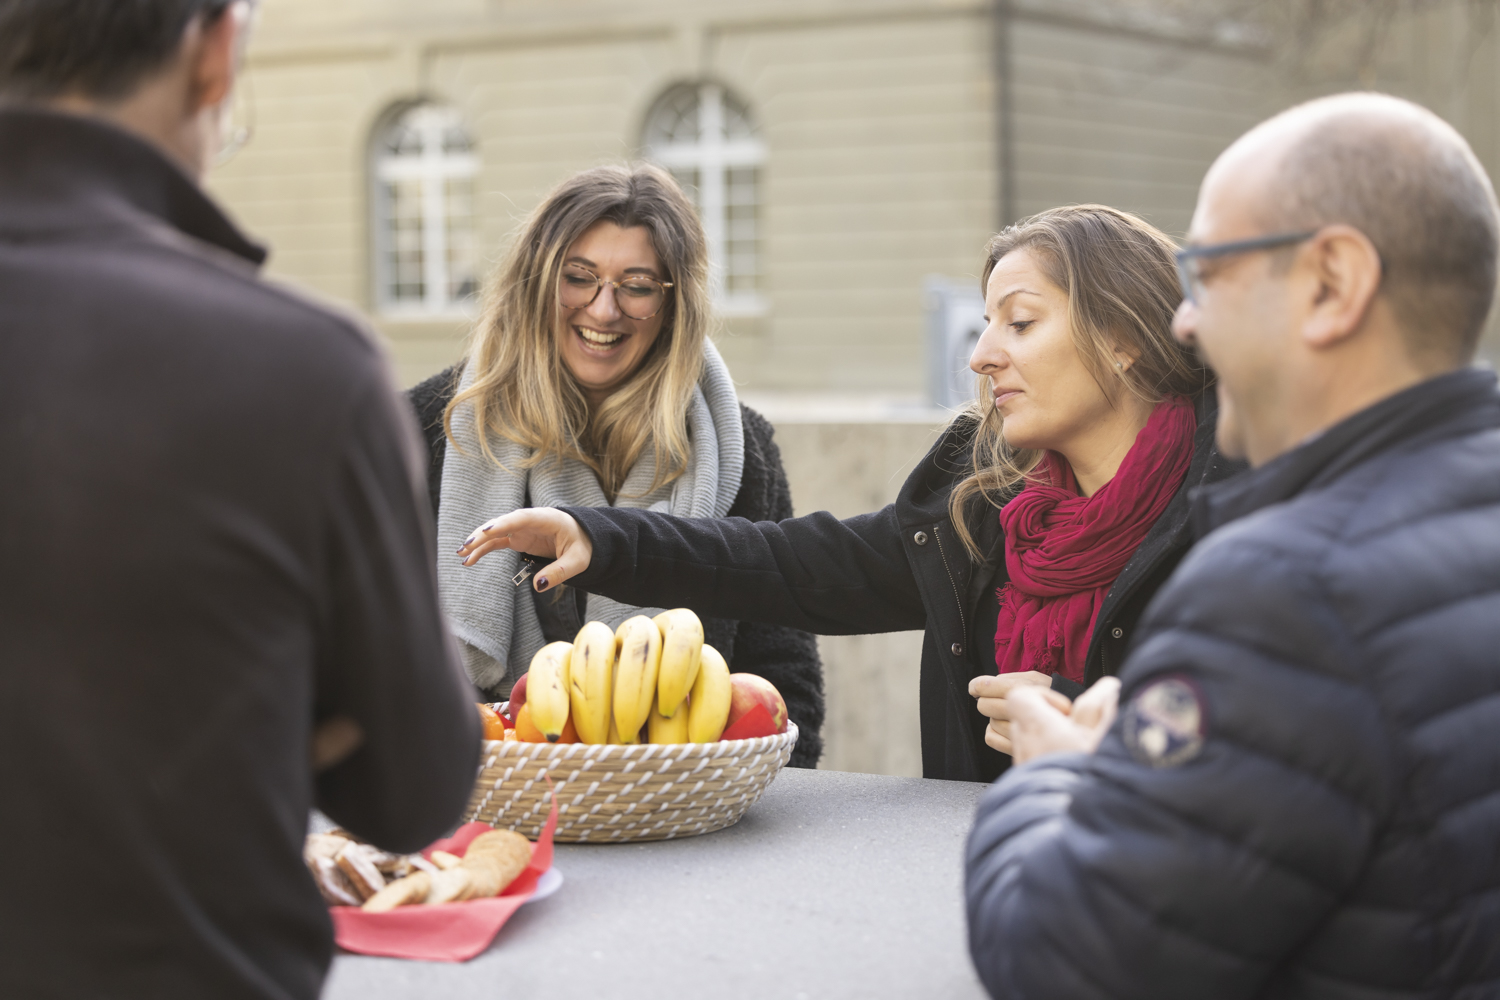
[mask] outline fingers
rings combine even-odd
[[[476,554],[482,556],[478,549],[488,543],[492,546],[485,551],[492,551],[496,548],[516,548],[544,556],[553,556],[557,550],[555,538],[569,524],[576,525],[572,518],[556,510],[545,508],[525,508],[491,519],[475,529],[458,549],[458,555],[465,557],[465,563],[470,564],[468,556]]]
[[[977,699],[977,707],[980,714],[995,720],[1007,720],[1011,718],[1007,702],[1009,695],[1022,687],[1027,687],[1050,690],[1051,675],[1033,671],[996,675],[988,675],[972,678],[969,684],[969,693]]]
[[[1021,764],[1043,755],[1058,752],[1092,752],[1098,741],[1092,731],[1078,724],[1067,714],[1072,705],[1065,697],[1049,689],[1022,687],[1010,696],[1012,720],[1011,740],[1013,745],[1012,755],[1016,763]]]
[[[1034,687],[1021,687],[1010,696],[1012,717],[1011,741],[1013,746],[1012,755],[1017,765],[1049,753],[1090,749],[1087,731],[1075,724],[1064,711],[1070,704],[1066,698],[1051,690]]]
[[[1011,740],[1009,736],[1010,728],[1010,723],[992,721],[985,731],[985,741],[988,746],[1000,752],[1008,755],[1013,752]]]
[[[1047,688],[1024,687],[1012,692],[1008,699],[1011,720],[1018,724],[1027,724],[1051,715],[1063,715],[1052,698],[1061,696]]]
[[[464,566],[472,566],[490,552],[511,549],[558,560],[545,568],[540,575],[552,586],[587,569],[592,551],[591,544],[576,520],[561,511],[548,508],[527,508],[491,519],[478,527],[456,551]],[[548,589],[538,581],[538,590]]]
[[[1051,685],[1051,676],[1034,670],[993,675],[982,675],[971,679],[969,686],[970,696],[978,698],[1004,698],[1016,687],[1025,685],[1046,687]]]
[[[1120,681],[1114,677],[1105,677],[1097,682],[1074,703],[1072,715],[1075,723],[1094,733],[1096,743],[1112,725],[1117,713],[1120,688]]]
[[[482,535],[477,543],[467,544],[459,550],[462,564],[466,566],[472,566],[490,552],[517,547],[512,544],[510,536],[503,536],[495,537]]]
[[[539,538],[549,538],[556,534],[560,526],[559,521],[573,522],[572,518],[552,508],[523,508],[491,519],[478,527],[466,541],[466,545],[474,542],[482,535],[494,537],[522,534]],[[535,553],[541,555],[553,555],[551,551]]]
[[[580,531],[578,540],[571,543],[562,551],[557,559],[539,571],[534,582],[534,587],[538,593],[544,592],[579,574],[588,568],[591,560],[591,543]]]
[[[1064,695],[1050,688],[1039,689],[1042,697],[1049,705],[1063,715],[1071,714],[1073,707],[1073,702]]]
[[[992,698],[982,697],[977,700],[977,706],[979,713],[993,720],[1009,720],[1010,716],[1007,698]]]

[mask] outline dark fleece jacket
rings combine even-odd
[[[825,715],[822,668],[815,639],[805,631],[788,627],[699,616],[704,620],[705,640],[723,654],[733,671],[757,674],[775,685],[787,703],[789,718],[799,727],[799,737],[791,758],[790,766],[814,768],[822,753],[821,726]],[[727,516],[757,521],[777,521],[794,516],[789,486],[770,423],[763,416],[742,404],[740,408],[744,427],[745,457],[741,485]],[[428,483],[434,513],[439,509],[443,463],[447,452],[442,415],[456,388],[459,370],[456,365],[407,390],[429,449]]]

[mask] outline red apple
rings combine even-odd
[[[509,697],[509,713],[512,719],[517,718],[519,712],[526,700],[526,690],[529,673],[523,673],[514,684]]]
[[[768,735],[786,732],[788,717],[785,702],[776,687],[760,676],[748,673],[732,673],[730,677],[731,687],[731,704],[725,732],[731,730],[740,718],[757,706],[764,707],[774,727],[770,733],[755,735]]]

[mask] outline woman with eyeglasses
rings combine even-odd
[[[788,484],[769,422],[739,402],[729,372],[710,340],[706,241],[694,208],[668,173],[648,166],[593,168],[563,181],[535,210],[500,266],[464,361],[410,390],[431,452],[429,486],[438,523],[439,580],[445,608],[473,681],[492,698],[502,699],[547,641],[571,641],[587,620],[616,626],[651,602],[612,600],[561,585],[540,591],[515,585],[529,570],[513,551],[466,569],[450,556],[478,523],[528,506],[649,510],[685,519],[741,518],[773,522],[793,515]],[[738,620],[732,609],[704,618],[705,640],[724,654],[733,671],[759,674],[778,687],[801,734],[791,763],[814,767],[821,752],[822,671],[814,638],[794,627]],[[698,606],[687,598],[666,606]]]
[[[777,523],[691,522],[639,510],[528,510],[477,524],[453,561],[481,565],[485,555],[519,550],[556,560],[539,571],[534,585],[542,592],[562,582],[623,599],[695,605],[705,611],[832,634],[926,629],[920,681],[924,772],[928,777],[992,781],[1010,762],[1009,694],[1019,685],[1047,686],[1069,699],[1118,669],[1141,613],[1192,543],[1188,491],[1234,470],[1213,448],[1216,407],[1210,376],[1169,329],[1181,296],[1172,241],[1140,218],[1099,205],[1058,208],[1018,223],[992,238],[982,272],[988,324],[971,358],[979,398],[952,423],[908,479],[894,505],[843,521],[821,512]]]

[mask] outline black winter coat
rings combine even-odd
[[[983,743],[986,720],[967,691],[970,678],[995,672],[996,590],[1007,581],[999,519],[993,506],[976,506],[969,529],[987,558],[976,565],[956,537],[947,507],[952,488],[966,475],[975,422],[965,417],[953,423],[908,478],[895,503],[879,511],[840,521],[826,511],[779,522],[694,521],[633,510],[567,508],[593,540],[591,567],[572,581],[576,586],[622,600],[689,604],[711,614],[735,613],[746,619],[793,626],[820,634],[860,634],[925,629],[919,692],[924,769],[927,778],[992,781],[1011,760]],[[1086,661],[1088,683],[1116,669],[1140,612],[1192,543],[1187,492],[1194,486],[1224,477],[1233,467],[1212,448],[1216,408],[1212,391],[1199,400],[1195,455],[1182,487],[1110,590],[1099,616]],[[1053,685],[1072,695],[1082,690],[1058,676]]]
[[[468,680],[450,645],[437,593],[425,496],[413,486],[423,460],[407,405],[393,393],[383,351],[364,326],[259,279],[263,255],[155,142],[94,118],[10,105],[0,110],[0,856],[11,858],[0,895],[0,998],[127,997],[157,1000],[317,1000],[335,945],[327,907],[301,859],[310,808],[390,850],[416,851],[459,822],[472,792],[482,736]],[[315,723],[345,717],[362,739],[343,761],[315,773],[309,755]]]
[[[821,727],[825,716],[823,673],[815,638],[799,629],[738,619],[731,607],[713,618],[704,613],[705,641],[723,654],[734,671],[758,674],[774,684],[787,703],[789,718],[799,727],[799,737],[789,763],[796,767],[815,767],[822,753]],[[778,520],[793,516],[790,490],[771,424],[759,413],[741,404],[745,444],[745,456],[741,485],[727,516],[760,520]],[[429,449],[428,483],[433,512],[438,511],[446,443],[442,415],[455,393],[459,371],[456,365],[407,390]],[[700,609],[690,596],[671,605]],[[557,588],[545,598],[551,601]],[[496,699],[507,693],[494,692]]]
[[[1204,492],[1196,515],[1211,529],[1149,607],[1124,669],[1120,717],[1095,755],[1051,755],[1015,769],[983,797],[969,847],[967,889],[972,957],[992,996],[1009,998],[1146,999],[1500,997],[1500,570],[1500,399],[1491,373],[1469,370],[1440,377],[1391,397],[1247,475]]]

